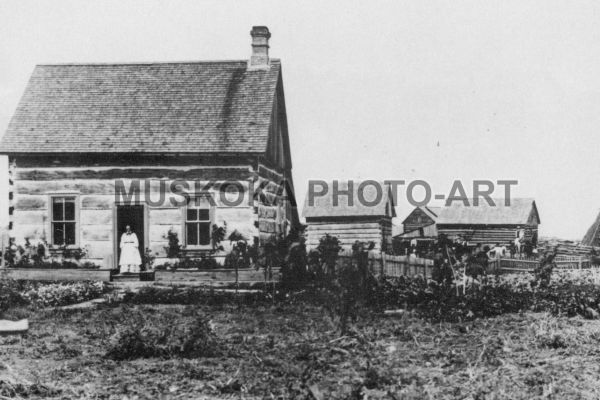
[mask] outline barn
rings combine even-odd
[[[105,268],[116,268],[119,255],[119,239],[126,225],[130,225],[138,236],[140,253],[149,248],[158,263],[166,259],[170,235],[176,235],[181,245],[179,256],[194,258],[210,252],[213,244],[212,227],[225,227],[228,233],[237,232],[251,242],[256,239],[262,242],[286,232],[299,223],[295,201],[281,62],[269,56],[269,31],[267,27],[252,27],[251,59],[232,61],[180,62],[117,64],[69,64],[36,66],[0,145],[0,152],[9,156],[10,181],[9,234],[16,244],[37,240],[47,242],[54,255],[73,249],[85,250],[86,259]]]
[[[367,242],[373,242],[376,250],[391,251],[392,235],[392,218],[396,217],[393,198],[389,186],[371,181],[368,185],[357,181],[334,182],[327,185],[328,189],[326,194],[311,199],[307,196],[304,203],[303,214],[306,220],[307,248],[315,248],[319,243],[320,238],[327,234],[337,237],[344,248],[350,248],[356,241]],[[360,202],[359,196],[365,200]]]
[[[482,199],[476,207],[471,200],[468,206],[459,201],[455,201],[450,206],[440,208],[436,221],[436,227],[438,235],[445,234],[449,239],[461,238],[471,243],[487,245],[493,245],[497,243],[508,244],[518,237],[523,237],[535,245],[537,242],[540,219],[535,201],[531,199],[521,198],[510,199],[510,205],[505,205],[503,198],[494,200],[494,205],[490,205]]]

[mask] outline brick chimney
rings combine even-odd
[[[252,54],[248,63],[248,70],[262,70],[270,68],[269,51],[269,39],[271,35],[268,28],[265,26],[253,26],[253,27],[250,33],[252,38]]]

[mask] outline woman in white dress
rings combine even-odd
[[[119,264],[120,268],[120,273],[139,273],[140,269],[140,264],[142,263],[139,251],[139,242],[136,234],[132,232],[131,228],[128,224],[126,227],[126,231],[121,237],[120,246],[121,252]]]

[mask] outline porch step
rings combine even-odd
[[[112,275],[112,282],[129,282],[150,281],[154,281],[154,273],[151,271],[147,272],[135,273],[121,273]]]
[[[112,281],[117,282],[121,282],[130,281],[128,282],[135,281],[140,281],[140,274],[138,273],[120,273],[112,276]]]

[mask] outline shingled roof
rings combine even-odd
[[[382,194],[380,201],[373,205],[365,204],[359,200],[358,191],[361,182],[353,181],[352,187],[353,191],[352,196],[341,194],[337,195],[337,204],[334,206],[333,183],[327,185],[328,190],[326,194],[321,196],[315,196],[313,200],[313,205],[309,205],[309,197],[307,196],[304,203],[303,214],[305,218],[356,217],[382,217],[386,216],[386,204],[390,204],[387,215],[394,217],[396,216],[394,207],[393,198],[389,186],[381,184]],[[361,199],[364,199],[364,203],[374,202],[377,198],[377,189],[372,185],[365,185]],[[346,191],[348,188],[348,182],[339,182],[339,191]],[[349,198],[352,197],[352,205],[349,205]]]
[[[249,70],[247,61],[128,64],[92,64],[38,65],[34,70],[23,96],[0,144],[0,153],[103,152],[239,153],[261,153],[266,151],[274,101],[281,68],[279,60],[271,59],[269,69]]]
[[[540,222],[538,211],[534,200],[527,198],[514,198],[510,200],[510,206],[504,206],[504,199],[494,199],[495,206],[489,205],[486,200],[479,199],[479,206],[473,206],[472,199],[469,203],[469,206],[465,206],[462,201],[454,201],[449,207],[441,207],[437,213],[436,224],[462,225],[462,224],[485,225],[524,225],[529,223],[531,218],[536,218],[538,223]]]

